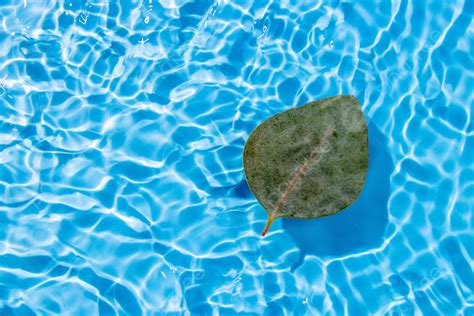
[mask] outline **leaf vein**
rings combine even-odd
[[[320,154],[324,153],[324,148],[330,145],[328,141],[330,136],[333,132],[333,128],[328,128],[324,133],[320,141],[310,153],[310,154],[303,164],[300,167],[284,192],[273,209],[271,217],[275,219],[278,215],[278,212],[281,208],[285,201],[287,200],[288,196],[292,191],[302,177],[307,171],[309,169],[310,165],[317,162],[316,157]]]

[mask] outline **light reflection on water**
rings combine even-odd
[[[472,314],[474,276],[472,272],[473,213],[472,94],[472,4],[468,1],[447,2],[431,1],[365,3],[340,1],[249,1],[239,4],[227,1],[143,1],[133,4],[99,1],[8,1],[0,6],[2,25],[0,33],[0,197],[0,314],[116,314],[190,313],[355,314]],[[243,174],[241,158],[244,142],[254,127],[272,115],[307,102],[343,93],[355,95],[361,102],[371,132],[371,166],[364,193],[353,207],[335,216],[313,221],[275,221],[269,235],[262,239],[259,234],[265,222],[265,213],[248,190]]]

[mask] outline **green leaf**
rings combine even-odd
[[[262,235],[266,234],[267,230],[275,219],[285,217],[306,219],[317,218],[335,214],[351,205],[362,191],[368,169],[368,140],[366,123],[358,101],[353,95],[340,95],[304,105],[278,114],[268,119],[258,126],[251,134],[245,145],[243,157],[243,161],[246,179],[252,192],[268,214],[268,220]]]

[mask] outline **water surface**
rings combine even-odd
[[[75,315],[231,314],[362,315],[474,315],[473,232],[474,179],[472,111],[473,97],[473,1],[324,1],[189,1],[185,0],[139,1],[87,1],[7,0],[0,3],[0,311],[2,315],[58,314]],[[246,186],[242,166],[242,148],[251,131],[265,119],[284,110],[338,94],[353,94],[359,99],[371,133],[369,178],[361,198],[349,209],[333,217],[310,221],[276,220],[266,238],[259,236],[267,216]]]

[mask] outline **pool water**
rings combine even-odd
[[[149,315],[172,314],[365,315],[474,315],[474,135],[472,114],[474,78],[474,1],[316,1],[312,0],[256,1],[198,0],[89,1],[5,0],[0,3],[0,315]],[[257,125],[276,113],[337,94],[351,94],[359,98],[369,129],[370,162],[366,184],[360,198],[346,210],[334,216],[308,221],[283,219],[275,221],[266,237],[260,236],[267,216],[247,187],[242,166],[242,152],[246,139]]]

